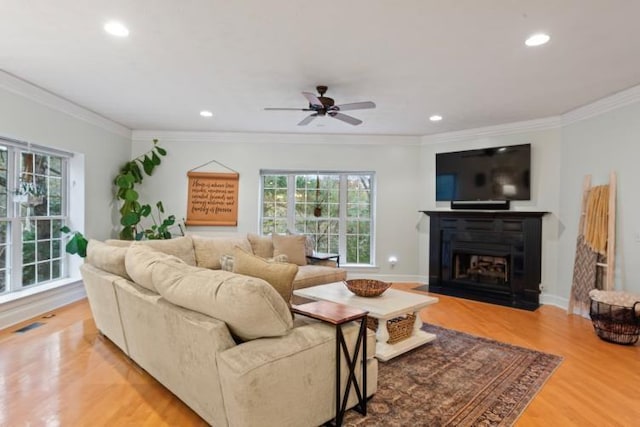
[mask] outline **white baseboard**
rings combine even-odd
[[[12,301],[4,303],[0,305],[0,330],[37,316],[86,297],[85,289],[82,281],[78,280],[69,284]]]
[[[540,296],[540,304],[551,305],[567,310],[568,308],[569,302],[567,298],[561,297],[554,295],[543,293]]]

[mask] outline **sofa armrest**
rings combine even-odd
[[[223,351],[217,361],[225,400],[225,406],[230,425],[255,426],[276,425],[281,426],[320,425],[334,417],[335,413],[335,326],[319,322],[314,322],[294,329],[284,337],[257,339]],[[373,394],[377,388],[377,360],[371,357],[368,363],[368,380],[367,395]],[[354,347],[359,325],[353,323],[342,326],[349,349]],[[375,353],[375,336],[371,333],[368,337],[368,351],[370,355]],[[352,388],[348,406],[354,406],[358,401]],[[343,384],[346,383],[347,368],[343,358]],[[357,366],[356,376],[361,377],[361,366]]]

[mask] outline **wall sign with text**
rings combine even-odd
[[[237,226],[238,193],[239,173],[231,173],[188,172],[188,196],[186,225]]]

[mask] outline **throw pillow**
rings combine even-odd
[[[205,237],[192,235],[195,252],[196,266],[204,268],[215,269],[221,269],[220,259],[223,254],[229,254],[235,246],[241,247],[247,251],[251,251],[251,247],[246,237],[223,236],[209,237]]]
[[[220,256],[220,260],[221,270],[233,272],[234,262],[234,258],[232,255],[224,254]]]
[[[171,303],[209,316],[225,322],[232,334],[244,341],[265,337],[285,336],[293,327],[292,317],[287,305],[276,291],[264,280],[219,270],[213,270],[159,261],[151,268],[153,282],[161,296]]]
[[[274,234],[272,237],[274,249],[274,254],[275,256],[283,254],[288,256],[290,262],[300,266],[303,266],[307,264],[305,245],[306,237],[302,235],[280,235]]]
[[[248,233],[247,238],[249,241],[253,254],[259,256],[263,258],[272,258],[274,255],[274,249],[272,240],[271,236],[260,236],[252,233]]]
[[[108,245],[98,240],[90,239],[88,243],[86,261],[90,264],[107,272],[130,279],[125,267],[125,258],[128,248],[126,247],[119,247]]]
[[[189,265],[196,266],[196,260],[192,236],[187,235],[187,236],[163,240],[150,240],[136,241],[131,245],[146,245],[156,250],[179,258]]]
[[[293,281],[298,271],[298,267],[295,264],[270,262],[262,258],[246,252],[237,246],[233,251],[234,261],[233,272],[263,279],[273,286],[288,305],[291,298],[293,290]]]
[[[312,256],[315,249],[315,239],[313,235],[303,234],[301,235],[304,235],[306,239],[305,244],[305,255],[308,256]],[[301,233],[296,232],[289,229],[286,230],[286,231],[288,235],[300,235]]]
[[[128,250],[126,254],[125,261],[126,271],[135,283],[153,292],[158,293],[154,285],[152,278],[152,267],[159,262],[164,262],[179,265],[188,265],[182,260],[175,256],[158,251],[146,245],[132,245]]]
[[[220,258],[221,270],[233,272],[234,262],[234,255],[224,254]],[[287,255],[281,255],[269,259],[266,261],[270,262],[289,263]]]

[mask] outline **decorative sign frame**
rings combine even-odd
[[[187,172],[188,180],[188,196],[186,226],[237,226],[238,193],[239,185],[239,173],[231,173],[191,172]]]

